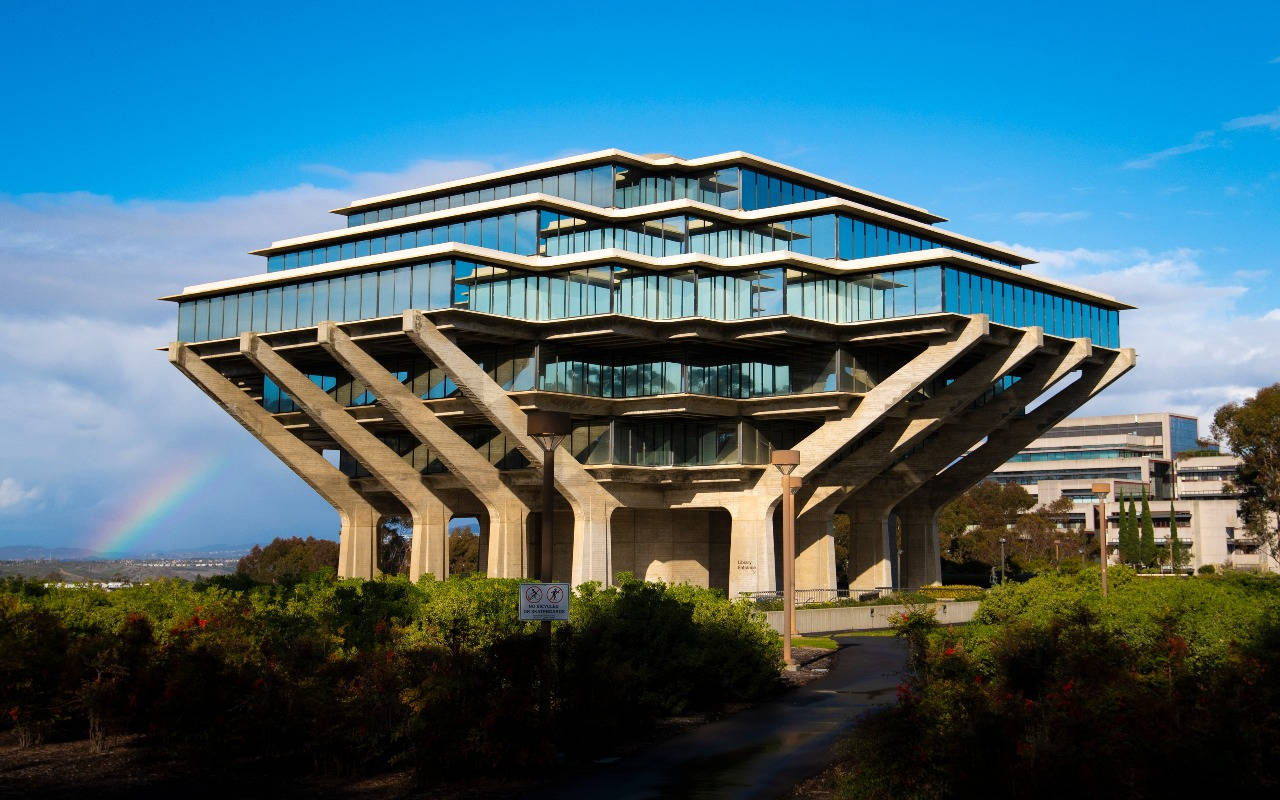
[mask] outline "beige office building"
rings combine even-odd
[[[1069,523],[1096,535],[1098,522],[1092,484],[1101,480],[1113,483],[1113,492],[1107,496],[1108,540],[1113,547],[1118,542],[1119,498],[1149,498],[1158,547],[1167,548],[1171,511],[1177,522],[1179,541],[1189,554],[1188,565],[1194,568],[1207,564],[1247,570],[1276,570],[1276,564],[1259,543],[1246,534],[1229,486],[1240,460],[1230,454],[1214,454],[1199,443],[1198,419],[1171,413],[1140,414],[1069,418],[1043,434],[989,476],[999,482],[1020,484],[1044,505],[1066,495],[1077,505]]]

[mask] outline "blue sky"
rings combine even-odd
[[[924,3],[772,4],[381,4],[375,7],[314,3],[264,10],[265,4],[1,4],[0,101],[7,112],[0,140],[0,359],[0,543],[75,546],[115,537],[138,549],[266,540],[275,535],[334,535],[335,514],[151,350],[172,338],[173,308],[152,299],[191,283],[260,271],[265,264],[244,252],[276,239],[338,226],[326,210],[362,196],[608,146],[694,156],[740,148],[924,206],[949,218],[951,229],[1019,247],[1042,261],[1035,271],[1112,293],[1142,307],[1122,317],[1122,340],[1140,350],[1140,366],[1086,410],[1097,413],[1173,410],[1201,414],[1280,379],[1280,223],[1280,5],[1162,3],[988,4]],[[215,465],[183,501],[151,520],[141,513],[151,491],[195,462]]]

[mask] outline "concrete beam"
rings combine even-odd
[[[489,565],[500,575],[527,577],[524,572],[528,533],[525,526],[530,509],[502,480],[498,469],[465,440],[427,408],[419,397],[359,346],[333,322],[321,322],[317,328],[317,340],[328,353],[371,391],[386,410],[433,453],[462,484],[472,491],[485,507],[489,518]],[[447,538],[443,547],[426,549],[420,568],[442,578],[447,576]],[[411,579],[416,580],[422,573],[411,566]],[[442,562],[436,555],[437,550],[446,556]]]
[[[886,421],[884,431],[818,475],[816,480],[818,484],[801,503],[801,516],[814,512],[828,514],[851,493],[876,476],[895,459],[920,443],[924,438],[975,401],[998,380],[1007,375],[1044,346],[1044,337],[1042,328],[1034,327],[1025,331],[1010,344],[1000,347],[931,398],[915,406],[906,418]]]
[[[506,392],[471,358],[440,332],[423,311],[409,310],[403,314],[403,329],[408,338],[448,375],[473,404],[498,428],[510,438],[535,467],[542,469],[543,452],[540,446],[527,435],[527,417]],[[613,511],[620,502],[601,486],[564,447],[555,450],[554,474],[556,487],[574,511],[574,535],[571,580],[575,585],[591,580],[610,585],[613,577],[610,562],[609,523]]]
[[[318,452],[301,441],[241,389],[204,361],[187,345],[175,342],[168,347],[168,360],[314,490],[338,512],[341,521],[338,577],[371,579],[377,574],[376,561],[377,533],[381,512],[349,485],[349,479]]]
[[[351,416],[346,410],[304,374],[288,362],[256,333],[243,333],[240,338],[241,353],[283,388],[298,406],[342,448],[348,452],[406,507],[411,518],[415,541],[421,537],[428,545],[423,569],[429,569],[428,564],[438,563],[447,556],[432,553],[433,546],[431,521],[448,514],[445,504],[428,489],[419,473]]]

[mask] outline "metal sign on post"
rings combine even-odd
[[[569,609],[570,591],[568,583],[521,583],[519,591],[519,619],[523,621],[552,621],[569,619]]]

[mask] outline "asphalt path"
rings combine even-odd
[[[834,745],[866,712],[896,703],[896,686],[906,678],[907,643],[895,637],[844,637],[834,668],[825,676],[769,702],[700,727],[638,753],[598,767],[589,774],[528,796],[548,800],[570,800],[607,797],[611,800],[641,800],[645,798],[683,798],[714,799],[776,798],[786,795],[796,784],[817,773],[829,762]]]

